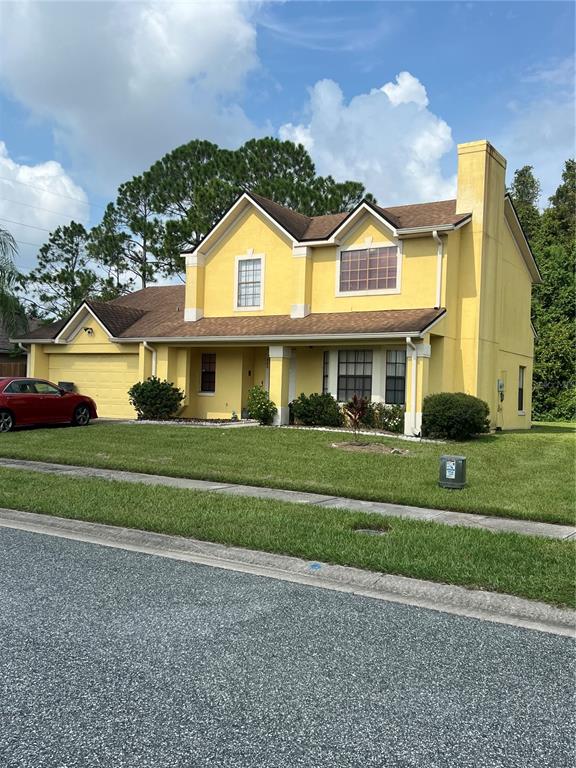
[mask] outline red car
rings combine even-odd
[[[79,426],[86,426],[90,420],[98,417],[95,402],[89,397],[65,390],[46,380],[20,377],[0,378],[0,432],[8,432],[18,426],[59,423],[68,423]]]

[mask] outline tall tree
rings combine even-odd
[[[511,192],[520,220],[531,241],[531,245],[542,275],[543,284],[535,286],[533,297],[533,318],[536,331],[533,400],[533,410],[536,418],[576,418],[576,277],[576,163],[569,159],[565,165],[561,184],[549,200],[550,204],[541,215],[535,208],[539,194],[539,183],[534,179],[530,166],[516,172]]]
[[[107,206],[102,222],[91,231],[89,249],[93,258],[108,272],[111,286],[115,283],[116,292],[121,293],[131,288],[135,279],[139,281],[142,288],[155,281],[158,274],[171,274],[174,270],[173,262],[163,256],[162,242],[163,236],[163,225],[154,208],[152,201],[154,190],[151,177],[146,175],[136,177],[120,186],[116,201]]]
[[[196,246],[243,190],[250,190],[307,215],[319,215],[350,210],[366,195],[363,185],[357,182],[336,183],[331,177],[317,177],[314,163],[303,146],[273,138],[251,139],[236,151],[224,150],[206,141],[193,141],[174,150],[155,163],[145,175],[156,192],[153,198],[153,207],[165,217],[165,257],[173,261],[175,270],[181,267],[178,256],[184,250]]]
[[[82,224],[72,221],[69,225],[61,226],[51,233],[48,240],[39,250],[36,268],[27,275],[21,277],[20,283],[24,291],[33,294],[37,306],[47,315],[59,318],[67,316],[85,299],[98,294],[100,283],[99,276],[93,268],[88,251],[88,233]]]
[[[10,232],[0,228],[0,325],[9,337],[14,336],[26,330],[27,326],[26,312],[17,294],[19,275],[14,262],[17,251],[16,241]]]
[[[541,215],[538,206],[541,193],[541,187],[540,183],[533,174],[533,166],[526,165],[515,172],[513,181],[509,191],[520,220],[530,243],[534,245],[539,232]]]

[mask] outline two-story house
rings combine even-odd
[[[186,393],[183,417],[221,418],[244,412],[249,388],[259,382],[278,406],[278,423],[288,422],[288,403],[300,393],[329,392],[342,402],[356,393],[376,401],[406,405],[405,433],[419,434],[423,399],[429,392],[464,391],[488,401],[493,428],[530,427],[533,337],[530,315],[532,284],[540,281],[540,274],[505,188],[505,160],[487,141],[459,145],[456,200],[384,208],[364,201],[351,212],[310,218],[249,192],[243,194],[193,252],[186,254],[186,286],[151,287],[106,303],[85,302],[69,319],[35,331],[19,341],[29,344],[28,375],[69,382],[95,399],[102,417],[134,417],[126,392],[133,383],[152,375],[171,380]]]

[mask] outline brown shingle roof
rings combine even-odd
[[[236,337],[240,339],[253,337],[272,338],[276,337],[323,336],[366,334],[372,335],[421,333],[434,321],[443,315],[446,310],[427,308],[420,309],[310,314],[304,318],[291,318],[287,315],[218,317],[204,318],[195,322],[185,322],[184,317],[184,286],[154,286],[120,297],[110,302],[90,302],[91,308],[116,338],[178,338],[195,339]],[[59,321],[30,333],[26,338],[54,339],[67,321]]]
[[[195,322],[185,322],[181,313],[176,317],[165,311],[150,312],[121,335],[125,338],[186,338],[199,340],[203,338],[256,337],[342,336],[360,334],[399,334],[420,333],[446,310],[428,309],[388,310],[366,312],[354,312],[311,314],[304,318],[294,319],[287,315],[241,317],[221,317],[203,318]]]
[[[345,212],[313,217],[308,217],[263,197],[250,192],[249,196],[256,202],[295,239],[301,241],[320,240],[327,239],[348,217],[351,212]],[[456,199],[391,207],[386,208],[370,204],[373,209],[382,215],[397,229],[454,225],[466,220],[470,214],[466,213],[456,213]]]
[[[68,319],[60,320],[50,324],[38,326],[38,327],[21,335],[16,339],[53,339],[65,325]]]
[[[87,304],[110,332],[112,336],[119,336],[145,314],[145,310],[129,306],[115,302],[104,302],[89,300]]]

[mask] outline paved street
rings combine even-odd
[[[5,768],[204,768],[294,768],[301,765],[310,768],[469,768],[560,768],[574,764],[573,649],[568,638],[147,555],[4,528],[0,530],[0,764]]]

